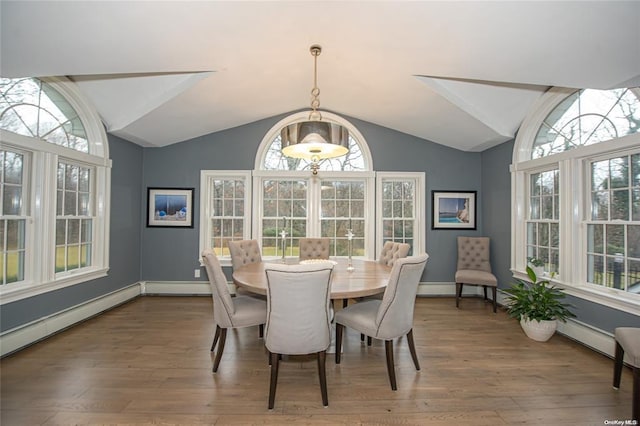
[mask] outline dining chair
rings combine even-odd
[[[330,344],[331,336],[330,292],[333,264],[326,263],[322,264],[298,265],[268,264],[264,266],[267,279],[267,318],[265,332],[265,345],[270,354],[271,373],[268,408],[272,409],[274,405],[280,359],[282,355],[301,355],[316,354],[323,405],[328,407],[328,401],[325,366],[326,351]]]
[[[456,306],[458,309],[462,293],[464,284],[478,286],[482,286],[484,291],[484,300],[487,300],[487,287],[492,287],[493,303],[493,312],[496,313],[497,309],[497,278],[492,272],[490,261],[490,239],[487,237],[475,237],[459,236],[457,239],[457,269],[455,273],[456,291]]]
[[[227,329],[232,328],[238,328],[259,325],[261,337],[263,333],[263,326],[266,321],[267,308],[266,301],[246,296],[237,296],[232,298],[228,288],[227,281],[215,252],[209,248],[202,251],[202,258],[209,278],[213,302],[214,321],[216,325],[216,329],[211,351],[213,351],[217,343],[217,350],[213,366],[213,372],[217,372],[225,345]]]
[[[618,390],[620,386],[624,355],[627,353],[628,359],[632,370],[633,376],[632,405],[632,420],[640,421],[640,328],[630,327],[617,327],[614,331],[614,336],[616,345],[615,354],[614,371],[613,388]]]
[[[391,241],[386,241],[381,252],[378,262],[384,265],[391,266],[391,268],[397,259],[408,257],[407,256],[410,250],[410,245],[406,243],[402,243]],[[363,301],[371,299],[382,299],[383,293],[373,295],[364,297],[359,300]],[[372,344],[370,335],[367,338],[367,344],[370,346]],[[361,333],[361,341],[364,341],[365,335]],[[343,307],[347,307],[347,303],[343,303]]]
[[[382,300],[369,300],[353,304],[335,313],[336,333],[336,349],[335,358],[336,364],[340,364],[341,356],[343,328],[347,327],[374,338],[384,340],[386,354],[387,370],[392,390],[397,390],[394,361],[393,346],[393,339],[406,335],[409,348],[416,370],[420,369],[412,333],[415,301],[418,285],[430,255],[426,254],[408,257],[396,260],[390,274],[389,281]]]
[[[386,241],[381,252],[380,256],[378,260],[381,264],[385,264],[388,266],[392,266],[398,258],[406,258],[410,250],[410,245],[406,243],[401,243],[390,241]]]
[[[299,260],[318,259],[329,259],[330,238],[299,238]]]
[[[261,250],[257,240],[253,239],[249,240],[237,240],[228,242],[228,247],[230,252],[232,267],[235,270],[245,265],[255,263],[262,262]],[[243,295],[266,300],[267,299],[263,296],[255,294],[240,287],[236,286],[236,295]]]

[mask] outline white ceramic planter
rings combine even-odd
[[[555,332],[557,328],[557,320],[547,320],[537,321],[535,320],[531,321],[527,319],[522,318],[520,321],[521,326],[526,335],[533,340],[541,342],[545,342],[550,339]]]

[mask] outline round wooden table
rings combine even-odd
[[[345,299],[362,297],[384,292],[388,282],[391,268],[376,261],[352,260],[352,264],[356,269],[352,271],[347,271],[348,259],[339,258],[334,259],[337,263],[334,268],[331,290],[331,299]],[[232,275],[234,284],[255,293],[266,295],[267,281],[264,266],[265,262],[259,262],[245,265],[235,270]],[[286,263],[298,263],[298,258],[289,258]],[[270,263],[280,263],[280,260],[274,260]]]

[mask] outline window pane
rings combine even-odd
[[[613,195],[611,207],[611,219],[614,220],[618,219],[621,220],[629,220],[629,192],[626,188],[623,190],[617,190],[612,192]]]
[[[604,253],[603,236],[603,225],[588,225],[588,246],[587,251],[594,253]]]
[[[16,186],[4,185],[3,190],[4,190],[3,201],[3,209],[2,214],[7,215],[20,215],[22,208],[22,187]]]
[[[606,228],[607,250],[607,255],[625,255],[624,238],[624,225],[607,225]]]

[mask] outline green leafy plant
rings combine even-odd
[[[561,290],[553,285],[547,280],[539,280],[532,268],[528,266],[526,271],[531,282],[519,279],[510,288],[504,291],[508,294],[507,298],[508,312],[510,316],[519,320],[523,318],[531,320],[558,320],[566,322],[566,319],[576,316],[569,309],[573,306],[563,302],[565,295]]]
[[[544,261],[538,258],[534,257],[528,257],[527,260],[530,265],[537,267],[543,267],[544,265]]]

